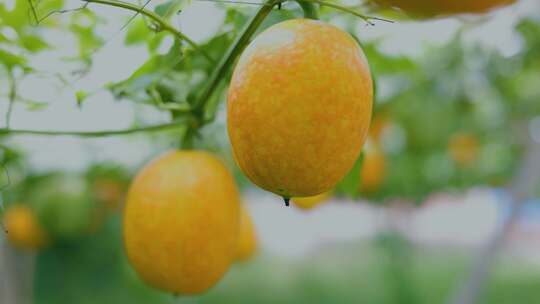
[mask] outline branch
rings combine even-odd
[[[184,124],[180,124],[179,122],[173,122],[171,123],[159,124],[157,125],[142,127],[118,130],[90,131],[91,132],[85,131],[80,132],[76,131],[50,131],[36,130],[16,129],[0,128],[0,135],[31,135],[54,136],[67,136],[90,137],[101,137],[113,135],[124,135],[142,132],[153,132],[166,130],[173,129],[177,129],[185,127]]]
[[[492,266],[495,262],[498,250],[504,243],[506,237],[511,230],[515,222],[518,218],[524,200],[528,198],[535,187],[536,183],[540,177],[540,143],[532,143],[526,156],[511,185],[509,190],[511,197],[511,207],[509,216],[504,221],[499,229],[487,244],[479,253],[466,280],[458,288],[450,299],[450,303],[455,304],[472,304],[477,303],[482,294]]]
[[[212,96],[217,87],[219,86],[220,82],[225,76],[230,67],[236,59],[249,43],[251,38],[263,21],[269,14],[275,5],[284,2],[283,0],[266,0],[257,11],[241,34],[232,44],[227,51],[226,54],[219,63],[210,76],[207,87],[204,90],[202,94],[197,100],[194,107],[195,111],[202,111],[208,101]]]
[[[184,40],[189,44],[196,50],[201,52],[211,63],[215,63],[214,59],[207,53],[203,50],[192,40],[184,34],[171,25],[167,21],[157,14],[151,11],[132,4],[121,1],[115,0],[80,0],[89,3],[94,3],[107,5],[121,8],[137,12],[151,19],[157,23],[160,27],[160,29],[167,31],[177,36],[180,40]]]
[[[6,128],[10,129],[10,123],[13,110],[14,103],[17,96],[17,86],[15,77],[12,70],[8,70],[8,77],[10,89],[9,88],[8,99],[8,107],[6,113]]]
[[[32,17],[34,18],[36,23],[35,26],[36,26],[40,25],[43,21],[54,15],[58,14],[62,14],[80,11],[86,9],[88,5],[88,3],[86,3],[80,7],[71,9],[54,10],[48,13],[44,16],[43,17],[39,17],[35,6],[34,5],[32,0],[28,0],[30,8],[30,12],[32,13]]]
[[[236,4],[253,5],[258,6],[267,5],[269,4],[251,1],[232,0],[196,0],[194,1],[205,2],[221,3],[228,4]],[[286,1],[282,1],[280,2],[284,2]]]
[[[322,0],[301,0],[304,2],[308,2],[317,3],[323,6],[331,7],[342,11],[345,12],[349,13],[362,19],[368,24],[370,25],[374,25],[373,20],[382,21],[386,22],[393,23],[393,21],[386,19],[364,15],[351,8],[340,5],[335,3]]]

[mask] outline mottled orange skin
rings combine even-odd
[[[241,210],[240,223],[240,227],[238,239],[238,245],[236,257],[237,261],[247,261],[255,255],[257,251],[257,239],[256,232],[251,216],[246,208],[242,206]]]
[[[32,250],[39,250],[47,245],[47,234],[41,225],[32,209],[26,206],[18,204],[10,207],[5,211],[3,222],[7,237],[11,244],[19,249]]]
[[[298,197],[293,199],[292,201],[294,205],[300,208],[305,210],[309,210],[314,208],[324,203],[326,203],[331,196],[333,192],[326,192],[315,196],[307,197]]]
[[[480,145],[477,138],[474,135],[465,133],[457,133],[451,137],[448,146],[448,150],[451,157],[459,166],[464,167],[470,166],[478,157]]]
[[[371,0],[383,6],[398,8],[410,13],[421,16],[431,16],[448,15],[470,13],[483,13],[504,5],[507,5],[515,2],[517,0]]]
[[[364,157],[361,168],[360,176],[360,190],[366,193],[370,193],[378,191],[383,183],[386,173],[386,159],[384,155],[376,144],[373,144],[366,147]]]
[[[283,22],[273,26],[262,33],[250,44],[242,55],[234,71],[228,94],[228,131],[236,161],[248,178],[262,188],[285,197],[303,197],[316,195],[330,190],[352,167],[360,152],[368,132],[372,108],[372,82],[368,65],[362,50],[350,35],[334,26],[318,21],[303,19],[296,19]]]
[[[236,256],[240,209],[239,194],[232,176],[221,162],[209,153],[198,151],[174,151],[162,155],[149,164],[136,176],[129,189],[124,216],[124,239],[126,252],[130,262],[145,282],[154,287],[177,294],[196,294],[204,292],[215,284],[225,273]]]

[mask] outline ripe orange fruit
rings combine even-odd
[[[297,197],[292,200],[295,205],[296,206],[302,209],[307,210],[311,209],[324,203],[326,203],[333,193],[330,191],[331,192],[326,192],[315,196],[307,197]]]
[[[457,133],[451,137],[448,146],[448,150],[451,157],[459,166],[466,167],[470,165],[477,159],[479,152],[479,144],[478,140],[474,135],[465,133]]]
[[[515,2],[517,0],[371,0],[380,5],[388,7],[396,7],[412,14],[423,16],[430,16],[447,15],[469,13],[482,13],[504,5],[507,5]]]
[[[158,157],[141,170],[133,181],[128,192],[124,218],[124,237],[125,249],[129,260],[135,269],[145,282],[154,287],[177,294],[198,294],[212,287],[226,272],[236,256],[239,224],[239,194],[232,176],[222,163],[211,154],[200,151],[173,151]]]
[[[238,239],[238,247],[236,256],[237,260],[241,261],[245,261],[249,259],[254,256],[257,250],[257,240],[256,231],[251,217],[248,211],[244,206],[241,209],[240,223],[240,227]]]
[[[365,152],[360,174],[360,187],[361,191],[367,193],[377,192],[384,181],[386,166],[386,160],[384,155],[381,151],[379,147],[374,144],[366,145]]]
[[[27,206],[17,204],[6,209],[3,220],[8,240],[17,248],[31,250],[37,250],[43,248],[47,243],[47,235],[45,231],[42,227],[32,209]]]
[[[367,135],[371,117],[373,88],[368,63],[362,50],[350,35],[336,27],[319,21],[304,19],[296,19],[279,23],[262,32],[244,51],[234,71],[228,94],[228,131],[235,158],[239,166],[250,180],[262,188],[287,198],[312,196],[331,190],[350,170],[358,157]]]

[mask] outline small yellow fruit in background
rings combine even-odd
[[[238,243],[237,260],[241,261],[245,261],[249,259],[255,255],[257,250],[257,239],[255,227],[252,220],[251,216],[245,206],[241,206],[241,210],[240,223],[240,227],[238,239]]]
[[[371,0],[374,2],[385,7],[396,7],[408,13],[415,15],[427,17],[468,13],[483,13],[502,6],[516,2],[516,0]]]
[[[369,132],[369,136],[373,141],[378,143],[386,130],[390,127],[391,123],[390,119],[387,116],[383,115],[379,115],[373,118]]]
[[[307,197],[298,197],[291,199],[294,204],[294,205],[302,209],[307,210],[311,209],[322,204],[327,202],[330,198],[332,194],[331,190],[330,192],[326,192],[315,196]]]
[[[477,138],[474,135],[465,133],[457,133],[450,138],[448,146],[448,150],[451,157],[459,166],[464,167],[470,166],[478,157],[480,145]]]
[[[16,204],[6,209],[3,219],[4,227],[6,231],[7,238],[13,246],[21,249],[36,250],[43,248],[47,243],[47,235],[45,231],[42,227],[32,209],[27,206]]]
[[[364,156],[361,168],[360,176],[360,190],[365,193],[370,193],[375,192],[379,190],[384,180],[386,173],[386,159],[380,148],[377,144],[371,142],[366,145]]]
[[[145,282],[154,287],[177,294],[189,295],[202,293],[218,282],[229,268],[237,254],[240,213],[240,198],[234,179],[221,161],[211,154],[200,151],[173,151],[165,154],[152,161],[138,173],[131,185],[128,193],[124,216],[124,238],[125,248],[129,261]]]
[[[240,58],[234,71],[228,94],[228,132],[235,158],[239,166],[249,179],[260,187],[286,198],[311,196],[329,191],[350,171],[358,157],[367,135],[371,118],[373,90],[369,66],[364,54],[357,42],[347,32],[324,22],[304,19],[296,19],[279,23],[267,29],[251,42]]]

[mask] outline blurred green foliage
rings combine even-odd
[[[119,216],[109,219],[104,227],[97,234],[84,238],[82,242],[56,247],[43,252],[38,258],[35,282],[35,299],[37,304],[72,303],[173,303],[375,303],[385,304],[443,303],[466,272],[468,264],[466,254],[457,250],[438,249],[421,250],[412,246],[396,235],[386,234],[371,244],[337,244],[302,258],[279,258],[263,255],[247,263],[235,265],[220,283],[204,295],[195,297],[178,297],[151,289],[143,283],[129,266],[121,248],[121,230]],[[511,260],[504,260],[495,268],[483,303],[500,304],[529,303],[540,296],[537,284],[540,274],[534,267]]]
[[[202,297],[184,299],[152,290],[144,285],[129,266],[122,251],[120,215],[122,197],[130,180],[131,172],[113,164],[98,164],[78,173],[52,172],[36,173],[26,164],[24,152],[0,144],[0,187],[4,204],[21,203],[30,205],[35,209],[40,221],[57,242],[38,256],[35,284],[36,303],[242,303],[442,303],[466,269],[466,258],[458,253],[420,251],[395,235],[383,235],[372,244],[337,247],[298,262],[263,256],[251,263],[236,266],[218,286]],[[336,190],[338,194],[355,198],[360,195],[382,203],[395,198],[419,202],[432,192],[461,190],[477,185],[501,186],[509,181],[527,145],[523,137],[528,131],[530,121],[540,114],[540,25],[538,20],[528,19],[520,21],[516,29],[522,39],[519,51],[511,56],[504,56],[493,50],[463,43],[466,28],[461,31],[446,45],[426,48],[420,58],[389,55],[380,50],[380,41],[366,42],[360,40],[371,66],[377,94],[374,118],[386,120],[385,127],[376,143],[384,153],[387,162],[384,182],[377,192],[359,193],[362,156]],[[149,57],[127,78],[102,85],[118,100],[149,105],[170,114],[171,118],[190,127],[194,121],[205,125],[195,133],[195,146],[220,154],[230,166],[242,188],[252,186],[235,165],[228,143],[223,116],[227,75],[201,113],[193,113],[193,105],[217,65],[182,41],[166,39],[170,34],[159,30],[153,22],[139,14],[127,27],[123,37],[111,35],[115,39],[123,39],[126,47],[145,45]],[[58,47],[43,39],[49,31],[70,35],[76,42],[76,50],[66,59],[83,65],[78,73],[92,69],[92,57],[110,38],[97,33],[96,28],[106,22],[90,7],[59,14],[58,9],[73,10],[61,0],[34,1],[16,0],[11,8],[6,2],[0,3],[0,79],[15,78],[19,81],[29,75],[44,73],[32,66],[34,56]],[[538,287],[539,275],[526,265],[503,263],[495,269],[485,300],[489,304],[530,303],[530,299],[540,298]],[[223,56],[255,10],[251,6],[216,4],[226,14],[223,23],[213,36],[200,44],[200,48],[217,61]],[[454,158],[449,147],[456,134],[466,134],[475,138],[478,146],[472,163],[462,165]],[[190,5],[190,1],[170,0],[160,2],[153,11],[166,20],[171,22],[182,9]],[[278,22],[303,15],[298,6],[286,4],[283,9],[273,11],[258,31]],[[30,100],[17,90],[14,101],[25,104],[29,110],[40,110],[48,105],[42,101]],[[353,33],[362,20],[343,16],[345,29]],[[73,100],[83,109],[89,92],[77,91]],[[332,9],[321,9],[321,19],[332,22],[338,14]],[[52,75],[61,79],[65,75]]]

